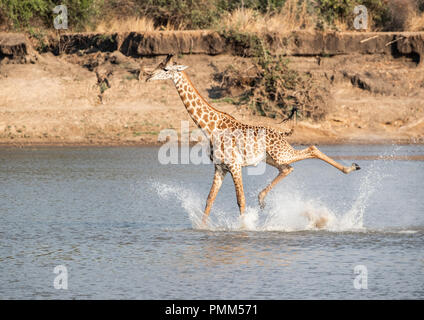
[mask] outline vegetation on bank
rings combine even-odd
[[[66,5],[68,10],[68,24],[70,31],[116,32],[166,30],[215,29],[235,47],[237,55],[252,58],[251,65],[247,66],[241,61],[237,61],[215,76],[221,81],[221,89],[232,103],[249,106],[253,113],[274,118],[285,118],[294,112],[300,117],[318,120],[325,116],[329,99],[327,90],[309,73],[303,74],[291,69],[288,61],[284,56],[272,56],[265,44],[263,35],[269,32],[286,32],[298,30],[333,30],[344,31],[354,29],[353,22],[355,18],[354,7],[359,4],[365,5],[368,10],[368,30],[379,31],[424,31],[424,0],[233,0],[52,0],[0,0],[0,30],[13,31],[26,31],[38,44],[35,48],[41,52],[46,51],[47,46],[44,40],[46,33],[53,31],[54,7],[60,4]],[[100,88],[102,94],[108,88],[103,82]]]
[[[255,114],[275,118],[280,118],[284,119],[295,113],[296,117],[318,120],[323,119],[328,109],[329,96],[327,90],[309,73],[301,73],[289,67],[290,60],[282,55],[275,56],[271,54],[264,40],[259,36],[253,33],[245,33],[233,31],[224,31],[220,34],[236,47],[235,51],[238,55],[251,57],[250,61],[236,58],[232,64],[227,66],[224,71],[215,74],[215,80],[220,81],[220,88],[227,99],[231,98],[233,104],[246,106]]]
[[[25,30],[32,28],[53,29],[54,7],[60,4],[67,5],[69,27],[71,31],[136,31],[198,29],[234,29],[240,31],[258,32],[271,31],[289,31],[301,29],[340,30],[353,30],[354,6],[361,4],[367,7],[369,15],[369,30],[382,31],[399,31],[404,30],[417,31],[424,30],[424,0],[70,0],[0,0],[0,27],[4,30]]]

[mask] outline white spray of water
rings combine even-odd
[[[282,231],[323,230],[339,232],[346,231],[365,231],[364,222],[364,216],[370,199],[381,183],[386,174],[382,160],[374,160],[366,169],[366,173],[360,182],[358,195],[346,212],[335,212],[329,209],[327,205],[317,199],[311,198],[307,199],[298,189],[283,193],[273,193],[268,196],[266,210],[261,210],[257,207],[247,207],[245,214],[241,217],[235,212],[226,212],[218,208],[213,209],[206,226],[202,224],[203,212],[205,201],[197,192],[181,186],[155,183],[155,187],[158,194],[164,199],[173,200],[177,199],[181,206],[187,213],[194,229],[206,229],[215,231],[238,230],[265,231]],[[395,153],[394,149],[389,153]]]
[[[322,229],[336,231],[359,230],[363,229],[362,222],[363,212],[366,206],[364,202],[368,198],[360,196],[350,211],[344,215],[339,216],[330,210],[323,204],[316,200],[312,199],[305,199],[299,192],[293,191],[289,193],[279,194],[274,194],[268,198],[267,210],[261,210],[257,207],[247,207],[244,215],[240,217],[237,212],[227,212],[215,207],[209,218],[206,226],[202,224],[204,200],[197,192],[190,189],[179,186],[162,184],[156,184],[155,186],[158,193],[163,199],[177,201],[188,215],[194,229],[206,229],[216,231],[230,231],[240,230],[263,231],[294,231]]]

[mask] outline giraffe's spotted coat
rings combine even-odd
[[[241,170],[243,166],[256,165],[264,158],[269,165],[276,167],[279,171],[278,175],[258,196],[261,208],[266,194],[282,179],[290,173],[293,169],[290,164],[297,161],[310,158],[317,158],[325,161],[345,173],[360,169],[358,165],[354,164],[350,167],[345,167],[338,163],[321,152],[314,145],[302,150],[295,150],[285,139],[285,133],[270,127],[243,124],[231,116],[210,106],[194,87],[186,73],[176,67],[167,69],[160,65],[158,69],[159,74],[156,79],[172,79],[184,105],[193,120],[200,128],[209,140],[211,147],[211,158],[215,165],[215,173],[213,183],[208,197],[203,219],[204,223],[210,212],[212,205],[226,174],[230,172],[234,181],[240,214],[245,211],[245,199],[244,195]],[[166,61],[169,61],[169,55]]]

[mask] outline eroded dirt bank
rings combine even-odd
[[[249,63],[249,46],[220,37],[217,33],[206,31],[181,31],[138,34],[133,33],[108,35],[86,34],[63,35],[59,40],[50,39],[46,53],[38,54],[32,47],[38,45],[20,34],[0,34],[0,144],[20,146],[31,145],[137,145],[157,143],[158,134],[163,129],[173,128],[180,132],[181,120],[189,121],[191,131],[196,128],[184,108],[171,81],[144,82],[145,71],[160,61],[167,52],[174,52],[179,63],[190,66],[187,72],[200,93],[218,108],[245,122],[282,127],[277,120],[251,115],[251,110],[232,105],[221,89],[218,74],[235,61],[244,60]],[[318,122],[303,120],[297,122],[294,133],[288,140],[297,143],[424,143],[424,137],[424,33],[329,33],[323,34],[293,33],[285,35],[268,35],[266,40],[274,53],[284,53],[290,58],[290,66],[299,71],[313,73],[327,88],[331,98],[325,119]]]

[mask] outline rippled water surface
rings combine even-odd
[[[256,201],[258,192],[277,175],[277,170],[269,166],[263,175],[244,175],[247,208],[245,218],[239,219],[232,179],[228,175],[212,210],[207,229],[198,226],[212,180],[213,165],[163,165],[158,162],[158,148],[72,148],[0,149],[0,299],[191,299],[343,299],[424,298],[424,146],[321,146],[321,150],[346,165],[356,161],[362,169],[347,176],[320,160],[307,160],[292,165],[296,169],[269,193],[266,209],[260,210]],[[54,268],[60,264],[67,268],[68,290],[54,289]],[[325,218],[326,224],[323,229],[316,229],[314,221]],[[368,289],[357,289],[354,284],[366,285]],[[354,273],[355,266],[363,266],[360,273]]]

